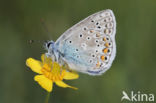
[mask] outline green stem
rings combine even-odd
[[[50,92],[48,92],[47,97],[46,95],[45,102],[43,103],[48,103],[50,95]]]

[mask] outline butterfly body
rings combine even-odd
[[[116,51],[115,35],[116,31],[116,24],[115,17],[112,11],[110,10],[103,10],[92,15],[81,21],[80,22],[69,29],[64,33],[62,35],[56,42],[50,41],[51,45],[47,48],[48,52],[47,55],[52,56],[50,57],[55,58],[55,60],[61,64],[67,63],[70,68],[74,70],[92,75],[99,75],[103,73],[110,68],[111,65],[115,57]]]

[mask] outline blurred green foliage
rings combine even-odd
[[[104,9],[112,9],[115,14],[117,22],[117,32],[116,36],[117,48],[117,55],[115,60],[110,70],[107,71],[104,75],[100,76],[89,76],[85,74],[80,74],[80,78],[78,80],[70,81],[65,81],[70,84],[79,88],[77,91],[70,89],[65,89],[54,86],[54,90],[50,97],[50,103],[121,103],[122,91],[124,90],[129,93],[133,90],[134,91],[139,91],[142,93],[154,93],[156,96],[156,48],[155,44],[156,40],[156,0],[0,0],[0,70],[0,103],[43,103],[46,95],[46,93],[33,79],[35,74],[25,65],[25,61],[29,56],[40,60],[40,55],[46,51],[43,48],[43,44],[37,42],[33,44],[29,44],[28,41],[32,39],[35,40],[48,40],[52,39],[55,40],[66,30],[73,25],[91,14]],[[44,19],[50,33],[50,35],[46,32],[41,24],[40,19]],[[122,103],[126,103],[126,101]]]

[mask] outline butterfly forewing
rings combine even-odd
[[[68,64],[70,68],[80,72],[87,73],[93,75],[97,75],[101,74],[107,70],[108,69],[109,69],[115,57],[116,49],[115,39],[116,27],[116,23],[114,15],[112,11],[110,10],[103,10],[92,15],[81,21],[69,29],[64,33],[62,35],[56,42],[57,47],[59,51],[63,54],[62,59]]]

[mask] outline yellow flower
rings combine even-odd
[[[26,61],[26,65],[31,68],[31,70],[39,74],[34,77],[34,80],[38,82],[40,86],[49,92],[51,92],[53,88],[53,83],[54,83],[59,86],[65,88],[69,87],[70,88],[77,89],[77,88],[70,86],[63,82],[63,79],[69,80],[76,79],[80,76],[79,75],[73,72],[69,72],[62,67],[56,62],[52,62],[51,58],[46,57],[43,53],[43,55],[41,57],[42,62],[34,59],[32,58],[28,58]]]

